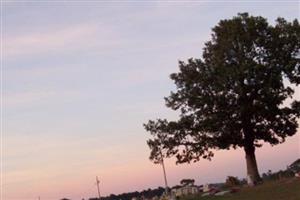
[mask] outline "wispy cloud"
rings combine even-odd
[[[48,52],[49,51],[58,50],[67,46],[72,47],[70,46],[82,45],[86,40],[89,36],[95,32],[95,27],[88,25],[81,25],[74,27],[69,27],[65,29],[52,32],[36,33],[26,35],[22,35],[14,37],[9,37],[4,39],[4,52],[6,56],[16,56],[22,54],[26,54],[26,55],[34,53]]]
[[[4,105],[6,108],[11,107],[15,107],[21,105],[35,104],[42,101],[48,100],[50,97],[55,95],[56,94],[52,91],[29,91],[27,92],[23,92],[10,94],[8,95],[4,95]]]
[[[98,38],[98,42],[103,42],[107,41],[108,37],[111,37],[111,33],[109,28],[102,28],[98,25],[89,23],[83,24],[69,26],[62,28],[52,27],[47,31],[41,32],[37,31],[30,33],[18,35],[4,37],[4,56],[9,58],[18,56],[23,55],[27,56],[32,55],[39,55],[43,53],[58,53],[62,51],[72,51],[80,49],[86,46],[91,46]]]
[[[33,90],[23,91],[5,94],[3,95],[3,99],[4,107],[7,108],[17,107],[21,106],[23,107],[30,106],[35,106],[43,104],[48,104],[62,101],[60,100],[68,97],[69,98],[73,98],[79,95],[76,91],[66,90],[53,90],[47,89],[49,90]]]

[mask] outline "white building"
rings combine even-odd
[[[188,186],[183,186],[179,188],[174,188],[170,191],[173,193],[178,197],[181,196],[191,195],[199,193],[199,190],[197,186],[191,185],[186,185]]]

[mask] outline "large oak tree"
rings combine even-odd
[[[265,18],[261,17],[250,16],[246,13],[241,13],[231,19],[222,20],[212,30],[212,39],[204,45],[202,59],[190,59],[186,62],[179,61],[179,72],[171,74],[170,78],[175,82],[177,89],[165,98],[166,106],[174,110],[178,110],[180,114],[178,121],[169,121],[165,119],[151,120],[145,125],[145,129],[151,133],[152,137],[147,142],[151,150],[150,159],[157,163],[164,157],[177,157],[177,163],[196,162],[202,158],[210,160],[213,156],[213,150],[235,148],[243,148],[246,156],[247,175],[254,184],[260,181],[260,177],[255,156],[255,149],[265,143],[276,145],[285,141],[286,137],[294,135],[298,126],[297,121],[300,115],[300,102],[294,99],[290,105],[284,101],[293,97],[294,92],[293,87],[297,87],[300,82],[300,27],[298,21],[288,22],[282,18],[277,19],[275,25],[270,25]]]

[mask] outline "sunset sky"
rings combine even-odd
[[[2,2],[3,62],[3,130],[2,135],[3,155],[2,200],[35,200],[40,196],[42,200],[58,200],[65,197],[75,200],[96,196],[95,175],[99,176],[102,194],[107,195],[146,189],[163,185],[162,168],[149,162],[149,150],[146,144],[149,135],[141,125],[151,119],[161,118],[176,119],[177,113],[165,108],[163,97],[168,95],[175,85],[169,78],[170,73],[178,71],[178,60],[186,60],[191,57],[200,58],[205,41],[210,39],[211,29],[221,19],[230,18],[240,12],[248,12],[253,15],[263,15],[272,24],[279,15],[290,21],[299,17],[300,8],[299,1],[179,1],[62,1],[47,1],[43,0],[19,1],[8,0]],[[246,168],[243,150],[217,151],[215,157],[211,162],[203,160],[193,165],[175,165],[173,159],[166,161],[168,179],[171,186],[177,184],[184,178],[194,178],[197,184],[222,181],[229,175],[242,177],[246,177]],[[300,157],[300,133],[286,140],[284,144],[273,147],[266,145],[257,151],[257,158],[260,172],[283,169],[289,164]],[[300,89],[296,88],[295,98],[300,99]]]

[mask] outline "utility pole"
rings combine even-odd
[[[40,196],[38,196],[38,200],[40,200]]]
[[[100,182],[97,175],[96,177],[96,181],[98,192],[99,200],[101,200],[100,190],[99,185]]]
[[[162,151],[160,151],[161,157],[161,163],[163,170],[165,185],[165,192],[167,196],[168,194],[168,186],[166,172],[164,162]]]

